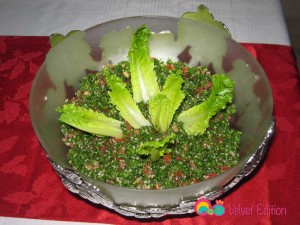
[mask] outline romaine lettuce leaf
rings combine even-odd
[[[148,41],[151,34],[149,29],[145,25],[138,28],[132,37],[131,42],[130,49],[128,53],[130,65],[131,79],[133,94],[133,98],[135,102],[139,102],[143,101],[146,102],[159,92],[159,87],[157,81],[157,77],[154,71],[154,61],[150,57],[150,52],[148,44]]]
[[[110,100],[111,103],[116,106],[117,110],[119,111],[121,116],[133,127],[137,129],[143,126],[149,126],[151,125],[149,121],[147,120],[141,112],[136,103],[133,99],[129,91],[126,87],[126,84],[118,77],[114,75],[111,75],[106,77],[107,78],[107,82],[111,90],[111,92],[109,92]]]
[[[139,148],[138,147],[137,153],[141,155],[150,155],[150,158],[152,162],[156,161],[162,156],[167,153],[170,153],[172,149],[168,148],[170,144],[173,144],[175,140],[175,135],[176,134],[172,133],[168,135],[162,140],[160,141],[151,141],[143,142]]]
[[[226,107],[228,103],[232,102],[233,97],[234,83],[229,77],[223,74],[217,74],[212,77],[212,81],[213,85],[212,87],[212,91],[208,99],[200,104],[193,107],[183,112],[179,115],[177,119],[179,122],[183,122],[183,126],[186,132],[190,135],[200,135],[204,133],[209,124],[210,119],[218,112]]]
[[[167,130],[172,120],[176,110],[177,110],[185,96],[184,92],[180,89],[184,80],[180,75],[176,74],[170,74],[167,78],[162,91],[154,96],[149,102],[149,110],[151,118],[152,123],[154,127],[157,131],[164,132]]]
[[[62,107],[55,109],[61,113],[59,120],[76,128],[98,136],[109,136],[114,137],[120,139],[123,137],[121,126],[122,122],[106,116],[102,113],[99,113],[92,110],[77,106],[73,103],[69,103],[71,104],[66,104]]]

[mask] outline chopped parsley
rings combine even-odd
[[[161,91],[170,74],[179,74],[183,79],[181,90],[185,93],[184,99],[175,113],[170,125],[166,131],[162,132],[157,131],[153,126],[143,126],[135,128],[125,120],[115,106],[111,103],[109,94],[111,90],[108,84],[107,77],[111,75],[116,76],[123,82],[131,95],[133,95],[129,62],[123,61],[116,65],[108,65],[98,73],[92,73],[82,79],[80,88],[72,99],[65,101],[72,104],[104,114],[109,117],[122,122],[121,129],[124,136],[121,140],[113,137],[95,135],[75,128],[65,123],[61,123],[61,129],[64,136],[63,140],[69,148],[68,159],[74,169],[100,181],[124,187],[142,189],[159,189],[174,188],[193,184],[213,177],[225,171],[239,162],[238,150],[241,132],[230,127],[231,118],[235,111],[235,103],[229,103],[209,120],[209,125],[202,135],[188,135],[184,128],[184,123],[177,120],[180,113],[202,103],[208,99],[212,92],[212,76],[205,66],[188,67],[186,63],[169,61],[165,62],[153,58],[154,62],[154,70],[156,74],[159,88]],[[156,141],[161,143],[153,154],[161,154],[153,160],[146,154],[139,154],[141,146],[145,142],[151,143]],[[148,102],[141,101],[136,104],[146,120],[151,121]],[[169,134],[173,137],[164,140]],[[150,153],[155,150],[150,148]]]

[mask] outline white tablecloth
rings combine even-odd
[[[290,45],[290,43],[279,0],[191,0],[187,1],[183,0],[155,0],[151,1],[125,0],[96,0],[92,1],[76,0],[0,0],[0,35],[41,36],[48,36],[53,33],[60,33],[65,34],[72,30],[83,30],[90,27],[107,21],[125,17],[145,15],[153,15],[177,17],[188,11],[196,11],[198,6],[202,4],[206,5],[213,13],[216,19],[222,21],[230,30],[234,39],[240,42]],[[48,224],[64,225],[73,224],[79,225],[88,223],[62,222],[0,217],[0,225],[15,225],[19,224],[26,225],[33,225],[37,224],[41,225]]]
[[[107,21],[124,17],[143,15],[155,15],[177,17],[181,16],[184,12],[197,10],[198,5],[203,4],[207,6],[213,13],[216,19],[222,21],[228,27],[232,34],[233,38],[239,42],[260,43],[291,45],[288,36],[281,7],[279,0],[191,0],[154,0],[150,1],[145,0],[141,1],[137,0],[96,0],[92,1],[74,0],[0,0],[0,35],[29,35],[48,36],[53,33],[60,33],[65,34],[72,30],[83,30],[90,27]]]

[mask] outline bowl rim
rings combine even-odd
[[[246,176],[248,176],[260,162],[265,154],[266,150],[266,147],[271,139],[274,131],[274,118],[272,118],[270,126],[268,131],[264,139],[261,143],[259,148],[253,153],[245,156],[245,160],[244,167],[241,169],[240,174],[236,175],[231,181],[217,191],[223,190],[217,197],[216,193],[216,189],[211,192],[207,193],[207,196],[211,195],[215,196],[209,200],[213,200],[226,192],[224,192],[224,187],[230,187],[230,189],[242,180]],[[41,135],[40,135],[36,126],[31,119],[35,133],[42,145],[44,151],[48,159],[56,171],[62,179],[62,181],[69,182],[73,182],[74,176],[79,175],[80,178],[82,178],[81,173],[76,171],[72,169],[61,167],[61,170],[56,167],[61,165],[55,165],[55,161],[51,157],[48,152],[44,146],[46,146]],[[170,19],[177,22],[181,19],[179,18],[167,16],[158,16],[146,15],[144,16],[135,16],[120,18],[104,22],[90,27],[83,31],[87,32],[100,26],[106,25],[115,22],[127,20],[144,18],[151,19]],[[104,183],[109,186],[116,187],[123,190],[124,189],[137,192],[157,193],[159,192],[163,193],[167,192],[168,193],[173,190],[185,189],[191,186],[196,186],[198,183],[182,187],[173,188],[156,190],[150,190],[138,189],[123,187],[118,186],[105,183],[106,182],[96,181],[98,182]],[[233,41],[242,48],[244,52],[252,57],[257,65],[263,72],[263,76],[268,80],[265,73],[258,62],[254,58],[242,45],[233,39],[234,38],[228,37]],[[36,79],[39,75],[40,71],[45,67],[45,62],[43,62],[34,79],[30,93],[29,102],[29,106],[32,105],[32,92]],[[96,191],[99,189],[98,186],[85,180],[81,180],[88,185],[94,187]],[[134,215],[132,216],[138,217],[138,211],[143,209],[135,206]],[[216,29],[215,27],[205,22],[200,22],[204,25]],[[72,174],[73,178],[66,176],[66,172]],[[74,190],[66,185],[65,185],[70,191],[74,192]],[[222,174],[214,177],[207,180],[215,179]],[[30,106],[30,118],[32,115],[32,111]],[[106,207],[112,208],[109,203]],[[162,211],[160,209],[160,215],[165,214],[167,213],[161,213]],[[233,167],[228,170],[223,173],[225,173],[232,169]],[[193,200],[195,202],[199,196]],[[217,29],[221,32],[225,32],[224,31]],[[156,214],[155,212],[152,216],[151,212],[151,217]],[[208,180],[198,182],[201,183]],[[273,98],[272,101],[272,108],[273,106]],[[257,158],[257,153],[260,158]],[[116,211],[121,211],[119,210],[115,208]],[[253,167],[254,163],[257,165]],[[247,169],[245,174],[245,168]],[[249,167],[250,163],[252,166]],[[116,205],[113,207],[117,207]],[[157,207],[161,209],[161,207]],[[272,93],[271,96],[272,99]]]

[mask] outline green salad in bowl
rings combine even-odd
[[[274,121],[272,114],[273,107],[271,90],[267,78],[259,64],[241,45],[234,41],[225,26],[214,19],[206,7],[200,6],[198,12],[184,14],[181,18],[159,17],[133,17],[120,19],[101,24],[83,31],[71,32],[66,38],[62,35],[53,35],[51,39],[52,46],[34,81],[30,96],[30,113],[33,126],[51,164],[67,189],[94,203],[103,205],[123,215],[142,218],[163,216],[167,214],[185,214],[194,212],[194,204],[200,197],[211,201],[228,192],[255,169],[265,154],[268,142],[272,136]]]
[[[124,187],[146,189],[158,189],[173,188],[193,184],[217,175],[235,165],[239,161],[238,147],[240,139],[240,132],[230,127],[230,119],[235,110],[235,106],[232,102],[233,98],[234,82],[225,74],[211,74],[205,66],[198,66],[190,67],[184,62],[163,61],[150,57],[148,42],[151,35],[150,30],[145,26],[140,26],[133,35],[128,55],[129,61],[122,61],[115,65],[111,64],[104,66],[100,73],[93,73],[83,78],[79,89],[71,100],[67,100],[66,105],[57,109],[61,114],[59,118],[62,123],[63,140],[70,149],[68,154],[69,162],[75,169],[93,178],[112,184]]]

